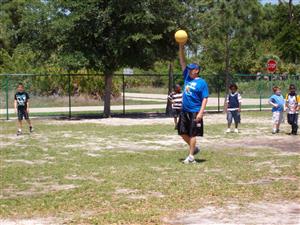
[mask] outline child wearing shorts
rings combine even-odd
[[[270,103],[273,107],[272,108],[272,117],[273,127],[272,134],[280,133],[279,132],[280,125],[283,120],[283,116],[284,108],[285,101],[281,93],[281,89],[277,86],[276,86],[274,87],[273,88],[273,94],[269,99],[269,105]]]
[[[293,84],[292,83],[289,87],[289,92],[286,96],[285,100],[286,102],[287,116],[287,120],[290,125],[291,125],[292,131],[288,134],[293,135],[297,135],[298,125],[298,113],[299,109],[300,97],[296,92],[296,86]]]
[[[27,92],[25,92],[24,87],[25,86],[21,83],[19,83],[17,89],[17,91],[14,98],[14,107],[16,114],[17,112],[18,120],[18,128],[17,135],[21,135],[22,133],[22,122],[23,118],[26,120],[29,125],[29,129],[30,133],[33,132],[33,128],[31,122],[29,118],[29,96]]]
[[[180,114],[182,106],[182,95],[181,86],[178,84],[176,84],[173,92],[168,96],[168,100],[172,103],[172,113],[174,118],[175,130],[178,128],[177,125],[177,120]]]
[[[227,117],[228,127],[226,131],[228,133],[232,132],[231,131],[231,125],[233,120],[234,120],[235,126],[234,132],[237,133],[239,132],[238,127],[239,122],[240,124],[241,119],[240,115],[241,109],[242,98],[240,94],[237,92],[238,88],[236,84],[231,84],[229,87],[230,92],[227,96],[227,98],[225,106],[225,110],[227,113]]]

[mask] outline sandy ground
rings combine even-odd
[[[37,218],[19,219],[0,219],[0,224],[5,225],[53,225],[62,224],[64,223],[60,222],[59,221],[57,218],[53,217],[49,217],[47,218]]]
[[[199,209],[195,212],[180,215],[175,219],[164,219],[165,224],[183,225],[196,225],[219,224],[217,225],[225,224],[246,225],[250,224],[257,225],[296,225],[300,224],[300,203],[285,201],[287,202],[279,202],[273,203],[267,202],[249,203],[251,204],[239,205],[234,203],[228,204],[223,207],[209,206]]]
[[[300,153],[300,137],[290,136],[283,134],[291,129],[287,123],[281,125],[281,135],[271,135],[271,133],[266,134],[266,132],[271,132],[271,118],[265,119],[260,119],[258,124],[258,118],[248,117],[242,117],[242,122],[240,130],[239,139],[235,139],[233,134],[225,134],[226,124],[226,114],[206,114],[204,118],[204,125],[224,124],[224,134],[218,136],[205,133],[204,137],[199,139],[200,146],[209,147],[213,146],[217,149],[221,149],[225,147],[272,148],[287,152],[293,152]],[[142,137],[134,142],[123,139],[115,139],[110,146],[100,146],[94,141],[100,138],[87,137],[92,144],[90,150],[97,146],[98,150],[117,147],[123,150],[131,148],[131,150],[138,151],[152,149],[152,150],[159,149],[163,146],[165,147],[183,144],[182,140],[175,134],[165,135],[157,135],[156,139],[150,141],[146,140]],[[168,118],[109,118],[105,119],[92,119],[70,120],[49,120],[48,124],[62,126],[66,124],[78,124],[82,123],[84,124],[88,123],[97,124],[108,126],[114,126],[153,125],[173,125],[173,118]],[[243,128],[243,124],[248,124],[257,125],[256,129],[249,129]],[[82,147],[87,144],[84,143],[67,146],[64,147]],[[75,135],[65,133],[64,135]],[[105,140],[101,140],[102,143],[105,143]],[[80,136],[84,137],[84,133]],[[255,134],[255,138],[251,137]],[[228,143],[228,139],[230,139],[230,143]]]
[[[173,119],[171,118],[157,118],[153,117],[155,118],[111,118],[95,119],[91,119],[69,120],[49,120],[49,124],[54,125],[76,124],[81,123],[87,124],[85,123],[99,124],[111,126],[121,126],[144,125],[164,124],[163,125],[173,124]],[[206,115],[205,113],[204,120],[205,124],[226,124],[226,114],[211,114],[207,113]],[[250,123],[257,124],[257,120],[256,118],[248,117],[243,118],[242,116],[242,123]],[[261,124],[271,124],[271,115],[269,120],[262,120],[258,122]]]
[[[189,212],[179,213],[172,218],[164,218],[162,222],[166,224],[184,224],[188,225],[217,224],[289,224],[293,225],[300,224],[300,203],[296,201],[292,202],[288,201],[282,202],[261,202],[245,204],[241,205],[233,202],[221,207],[209,204],[205,207]],[[206,133],[204,137],[200,139],[200,145],[203,150],[207,148],[212,149],[221,150],[225,147],[269,148],[277,150],[279,154],[283,154],[300,155],[300,137],[289,136],[282,133],[279,135],[272,135],[265,132],[271,124],[271,119],[261,119],[258,124],[257,118],[247,117],[241,119],[243,123],[257,125],[256,129],[243,129],[242,123],[240,134],[222,134],[218,136]],[[118,152],[135,152],[139,154],[143,154],[143,150],[173,150],[174,145],[186,147],[183,141],[177,136],[175,131],[169,135],[163,135],[157,134],[153,140],[147,140],[141,135],[140,139],[133,141],[126,138],[112,137],[114,145],[106,146],[106,140],[98,137],[91,136],[87,136],[83,132],[61,132],[64,137],[77,137],[78,142],[64,146],[66,150],[62,153],[68,155],[68,150],[79,148],[88,148],[87,154],[91,157],[101,157],[101,151],[113,148],[118,148]],[[154,124],[173,125],[173,118],[146,118],[142,119],[122,118],[108,118],[110,119],[68,120],[46,120],[45,123],[60,126],[67,124],[90,123],[111,126],[152,125]],[[4,199],[13,196],[26,196],[34,194],[42,194],[51,191],[52,192],[76,188],[76,185],[60,185],[56,183],[49,183],[45,177],[45,180],[29,181],[24,181],[31,185],[31,189],[21,192],[14,191],[13,187],[9,190],[3,190],[0,197]],[[63,224],[73,216],[69,216],[66,220],[54,217],[40,218],[8,219],[0,219],[0,224],[7,225]],[[161,193],[155,192],[141,193],[137,190],[125,189],[120,188],[114,191],[118,195],[123,195],[130,199],[146,199],[151,197],[162,198],[166,197]],[[53,159],[46,154],[48,148],[42,148],[46,155],[42,159],[29,161],[21,159],[5,160],[5,164],[20,163],[30,165],[52,163]],[[204,120],[206,125],[219,124],[223,124],[225,132],[226,124],[225,114],[207,114]],[[71,180],[87,180],[99,183],[105,181],[95,175],[85,178],[70,174],[64,178]],[[0,138],[5,139],[5,144],[0,144],[0,150],[6,146],[15,144],[14,140],[17,136],[13,135],[0,134]],[[271,176],[265,179],[252,181],[248,183],[241,183],[241,185],[248,185],[269,183],[275,181]],[[46,137],[36,133],[31,138],[38,138],[42,143],[47,143],[51,137]],[[297,180],[297,177],[282,177],[279,179]],[[285,123],[282,127],[282,131],[290,129]],[[246,152],[247,156],[252,157],[257,155]],[[272,165],[272,161],[266,161],[265,164]],[[234,139],[234,135],[239,135],[239,139]],[[161,170],[161,168],[152,168],[155,170]],[[279,169],[274,167],[274,172]],[[220,171],[216,167],[216,173]],[[231,140],[228,144],[228,138]],[[289,165],[280,165],[283,167]]]
[[[230,147],[261,148],[270,148],[279,150],[285,154],[288,152],[300,154],[300,140],[299,136],[291,136],[284,134],[290,130],[289,125],[285,124],[281,126],[282,131],[280,135],[271,135],[271,119],[260,119],[259,124],[257,118],[249,117],[242,117],[242,122],[239,134],[230,134],[225,134],[226,124],[225,114],[206,114],[204,120],[204,126],[209,125],[220,124],[224,124],[224,134],[213,135],[206,131],[204,137],[198,139],[202,149],[208,148],[221,149]],[[67,138],[71,137],[77,140],[74,143],[65,145],[64,148],[68,149],[85,148],[89,151],[85,153],[92,157],[101,157],[101,150],[117,149],[120,151],[130,151],[141,152],[144,150],[174,150],[173,146],[179,146],[186,147],[181,138],[172,130],[169,135],[153,135],[150,140],[145,139],[143,135],[139,138],[139,134],[135,134],[135,142],[130,139],[110,136],[109,141],[104,138],[100,138],[97,136],[88,136],[82,132],[69,132],[63,131],[60,133],[52,133],[47,136],[42,135],[37,132],[30,136],[46,144],[40,146],[47,153],[47,142],[56,136],[61,135]],[[46,120],[43,122],[52,125],[63,126],[67,124],[97,124],[107,126],[111,126],[156,125],[173,125],[173,118],[109,118],[107,119],[91,119],[69,120]],[[12,145],[16,145],[15,140],[16,136],[13,134],[0,134],[0,139],[6,140],[0,145],[0,149]],[[11,160],[5,162],[10,163],[42,164],[51,162],[51,160],[45,156],[45,159],[33,161],[27,161],[20,159]],[[246,124],[254,126],[257,125],[257,128],[244,128],[242,124]],[[18,147],[23,148],[27,147],[18,143]],[[26,139],[26,135],[17,138]],[[238,135],[238,140],[234,137]],[[68,152],[63,153],[68,155]]]
[[[170,225],[300,225],[300,203],[296,202],[282,201],[284,202],[261,202],[244,204],[230,203],[222,207],[210,205],[188,213],[182,213],[174,218],[162,218],[162,223]],[[68,216],[67,218],[58,217],[11,219],[0,219],[1,225],[48,225],[65,224],[72,219]],[[139,194],[138,190],[122,189],[116,190],[116,194],[122,195],[126,195],[131,199],[145,199],[148,197],[154,197],[161,198],[165,197],[161,193],[155,192],[150,192],[146,194]],[[87,216],[82,211],[82,217]]]

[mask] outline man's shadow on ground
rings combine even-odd
[[[203,163],[207,161],[206,159],[195,159],[196,163]],[[178,159],[179,162],[183,162],[185,159],[186,158],[182,158]]]

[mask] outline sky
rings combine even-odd
[[[278,4],[278,0],[261,0],[259,1],[263,4],[267,3]],[[300,4],[300,0],[294,0],[293,3],[296,4]]]

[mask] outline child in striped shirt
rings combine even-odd
[[[181,111],[182,105],[182,95],[181,86],[178,84],[176,84],[173,92],[168,96],[168,100],[172,102],[172,112],[174,119],[175,129],[176,131],[178,123],[177,119],[179,116]]]

